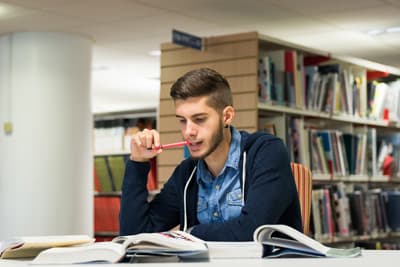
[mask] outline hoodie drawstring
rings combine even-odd
[[[183,231],[186,232],[187,230],[187,212],[186,197],[187,189],[189,184],[192,179],[197,168],[197,166],[195,166],[188,180],[185,185],[184,190],[184,224]]]
[[[184,222],[183,231],[186,232],[187,230],[187,198],[186,200],[187,193],[187,189],[189,184],[193,177],[195,172],[196,172],[197,166],[195,166],[188,180],[185,185],[184,190]],[[243,156],[242,176],[242,206],[244,206],[245,200],[245,190],[246,170],[246,151],[244,151]]]

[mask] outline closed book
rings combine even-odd
[[[108,160],[106,156],[96,156],[94,160],[95,169],[95,173],[97,177],[94,178],[99,180],[100,187],[98,188],[101,188],[101,192],[111,192],[115,191],[115,186],[113,183],[112,175],[111,171],[109,167]]]
[[[107,158],[109,167],[112,174],[113,183],[115,187],[115,191],[121,191],[122,183],[123,178],[125,169],[125,160],[123,155],[117,155],[113,156],[108,156]]]
[[[119,222],[120,200],[120,196],[108,196],[96,195],[94,199],[94,230],[96,235],[107,234],[111,234],[116,235],[119,231]]]
[[[390,227],[392,231],[400,231],[400,192],[398,191],[388,191],[387,194],[387,211],[389,227]]]

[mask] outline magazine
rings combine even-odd
[[[255,241],[263,244],[263,257],[271,258],[276,257],[351,257],[355,257],[361,255],[361,251],[359,247],[346,249],[334,248],[326,246],[296,230],[293,228],[286,225],[262,225],[255,230],[253,237]]]
[[[130,258],[141,257],[166,256],[177,257],[181,259],[185,259],[208,258],[208,249],[206,243],[202,240],[182,231],[169,231],[157,233],[143,233],[134,235],[122,236],[117,237],[108,242],[97,242],[93,244],[77,247],[51,248],[40,253],[32,262],[32,264],[69,264],[80,263],[97,262],[116,263]]]

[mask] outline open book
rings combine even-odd
[[[359,247],[347,249],[332,248],[324,245],[298,231],[286,225],[262,225],[256,229],[253,236],[254,240],[263,244],[263,257],[285,257],[283,256],[292,257],[300,256],[319,257],[354,257],[362,254]]]
[[[18,237],[1,241],[0,244],[0,259],[27,258],[32,258],[38,255],[42,251],[49,248],[56,247],[62,247],[93,243],[94,239],[88,236],[84,235],[57,235],[53,236],[36,236]]]
[[[184,259],[204,258],[208,258],[208,251],[206,243],[202,240],[195,237],[185,232],[179,231],[170,231],[158,233],[144,233],[133,235],[116,237],[110,242],[100,242],[78,247],[52,248],[41,252],[32,262],[32,264],[68,264],[77,263],[100,262],[116,263],[121,261],[125,258],[155,256],[176,256]]]

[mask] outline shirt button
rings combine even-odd
[[[216,185],[215,188],[217,190],[221,189],[220,188],[220,185]]]
[[[213,215],[214,217],[218,217],[219,215],[219,213],[218,212],[214,212]]]

